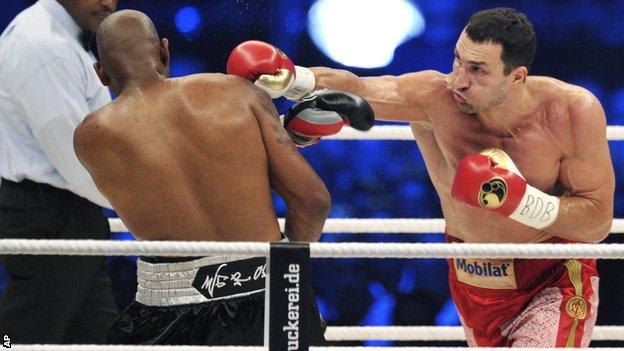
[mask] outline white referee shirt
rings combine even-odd
[[[78,160],[73,147],[73,134],[76,127],[88,113],[112,101],[108,89],[102,86],[92,66],[95,58],[81,47],[79,39],[81,29],[62,6],[55,0],[40,0],[35,4],[23,11],[9,24],[0,37],[0,177],[18,182],[26,178],[39,183],[46,183],[58,188],[66,189],[99,205],[111,208],[109,203],[96,188],[90,176]]]

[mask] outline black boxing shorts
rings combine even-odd
[[[206,345],[225,345],[258,346],[263,345],[264,327],[264,308],[266,261],[264,257],[247,258],[209,257],[197,258],[182,262],[175,258],[166,258],[144,257],[137,260],[137,276],[138,284],[136,298],[122,313],[114,323],[109,333],[108,342],[114,344]],[[312,345],[324,345],[325,341],[324,336],[325,326],[314,301],[311,305],[310,341]]]

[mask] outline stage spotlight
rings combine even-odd
[[[178,10],[175,16],[175,23],[177,30],[181,33],[185,34],[190,33],[194,31],[198,28],[201,21],[200,14],[196,7],[192,6],[185,6]]]
[[[318,0],[311,8],[308,14],[308,31],[316,46],[326,55],[333,60],[350,67],[373,68],[386,66],[392,61],[395,49],[404,42],[423,33],[425,29],[425,20],[419,9],[412,2],[405,0]]]

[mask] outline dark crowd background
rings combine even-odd
[[[179,76],[201,72],[224,72],[228,53],[240,42],[251,39],[268,41],[279,47],[301,66],[328,66],[348,69],[359,75],[397,74],[428,69],[448,72],[451,68],[455,42],[470,14],[482,9],[500,6],[513,7],[525,13],[534,24],[538,40],[538,49],[530,74],[551,76],[589,88],[599,99],[605,108],[609,125],[624,125],[624,1],[470,1],[448,0],[435,1],[381,0],[286,0],[142,1],[119,0],[119,9],[129,8],[143,11],[152,18],[161,36],[169,38],[172,52],[171,76]],[[314,259],[312,269],[313,281],[322,315],[330,325],[459,325],[456,309],[450,299],[447,282],[447,266],[445,260],[351,259]],[[440,218],[441,214],[438,198],[426,172],[419,150],[413,141],[333,141],[329,140],[301,151],[322,177],[332,194],[333,204],[330,218]],[[601,277],[598,325],[624,325],[624,266],[620,260],[600,260],[599,265]],[[133,299],[136,288],[135,257],[109,257],[109,267],[118,308],[123,309]],[[368,241],[373,242],[442,242],[441,233],[421,234],[375,234],[323,234],[322,242]],[[617,179],[615,203],[615,218],[624,217],[624,141],[610,141],[610,146]],[[4,29],[14,16],[35,1],[2,0],[0,4],[0,30]],[[396,41],[393,59],[377,68],[364,68],[375,64],[358,62],[375,56]],[[320,50],[321,43],[333,40],[344,40],[327,46],[340,50],[354,43],[350,59]],[[113,240],[132,240],[130,233],[113,233]],[[282,201],[275,199],[277,214],[283,216],[286,209]],[[290,102],[279,100],[275,102],[282,113],[289,107]],[[606,242],[623,242],[621,235],[612,234]],[[392,345],[392,342],[368,342],[367,345]],[[597,346],[618,344],[613,342],[594,342]],[[0,290],[4,274],[0,266]]]

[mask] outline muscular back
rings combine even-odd
[[[215,74],[203,74],[159,82],[139,91],[125,92],[111,104],[90,116],[76,133],[75,146],[81,160],[92,175],[98,187],[109,200],[130,230],[141,239],[154,240],[217,240],[221,241],[250,240],[268,241],[280,239],[279,229],[272,205],[267,156],[261,132],[253,112],[258,106],[258,94],[251,85],[236,78]]]

